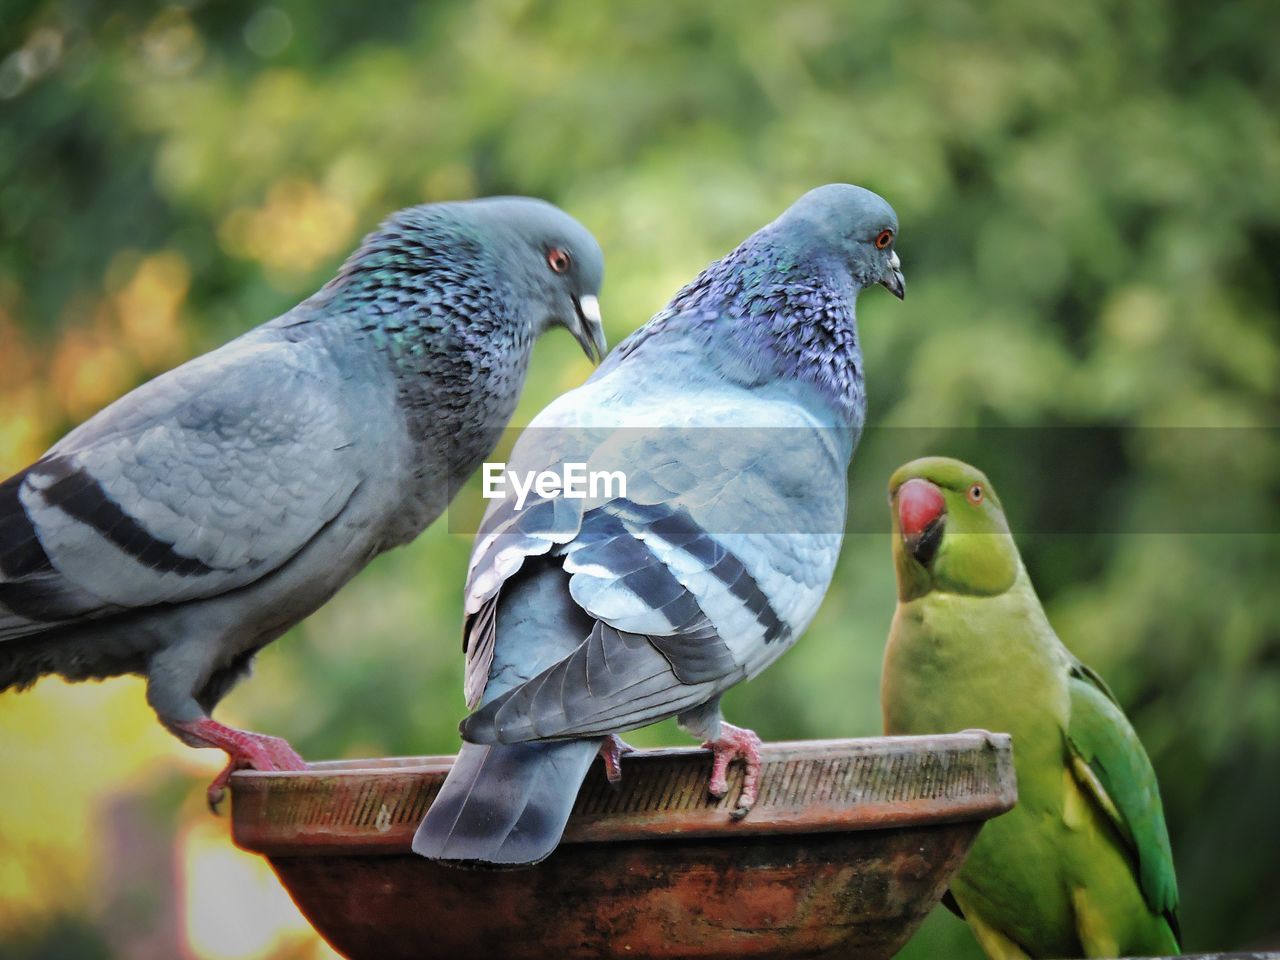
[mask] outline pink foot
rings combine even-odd
[[[238,769],[253,769],[266,771],[283,770],[307,770],[307,764],[286,741],[280,738],[227,727],[207,717],[173,726],[188,739],[224,750],[228,755],[228,763],[207,789],[207,800],[210,808],[216,815],[231,775]]]
[[[608,783],[615,785],[622,781],[621,759],[622,755],[634,752],[636,749],[616,735],[609,735],[604,741],[600,749],[600,754],[605,766]]]
[[[713,751],[713,764],[708,793],[718,799],[724,796],[728,789],[727,776],[729,764],[735,759],[740,758],[744,761],[745,769],[743,784],[737,807],[731,814],[736,818],[744,817],[756,801],[761,765],[760,749],[762,741],[753,731],[737,727],[722,721],[720,737],[716,740],[703,742],[702,746]]]

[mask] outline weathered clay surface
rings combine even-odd
[[[597,766],[584,785],[561,847],[541,865],[516,871],[461,870],[428,862],[408,852],[413,831],[440,787],[451,757],[320,763],[305,773],[235,775],[233,829],[239,845],[267,856],[300,907],[325,938],[353,960],[449,957],[889,957],[904,943],[940,897],[984,820],[1011,807],[1015,798],[1009,738],[977,732],[949,736],[766,744],[759,802],[744,820],[731,819],[742,773],[719,802],[705,794],[711,755],[702,750],[665,750],[626,755],[623,784],[611,788]]]

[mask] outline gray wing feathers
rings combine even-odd
[[[466,592],[466,607],[464,627],[465,674],[464,687],[468,707],[473,708],[479,703],[489,681],[497,630],[496,615],[500,589],[519,574],[529,558],[545,556],[554,547],[571,539],[579,528],[582,502],[556,498],[527,504],[522,511],[516,511],[512,500],[499,501],[483,520],[473,553]]]
[[[237,341],[141,387],[75,430],[23,474],[8,511],[20,510],[48,560],[48,568],[9,593],[20,598],[16,607],[0,593],[0,602],[20,611],[22,597],[40,593],[54,599],[44,618],[61,621],[106,610],[210,597],[244,585],[281,566],[341,511],[359,485],[360,476],[340,400],[316,363],[291,343]]]
[[[463,721],[463,737],[473,742],[514,742],[565,737],[599,735],[646,724],[681,712],[711,697],[734,673],[739,680],[744,673],[727,654],[717,662],[714,653],[705,657],[702,666],[713,666],[714,678],[691,684],[680,679],[667,656],[647,637],[618,631],[599,621],[586,641],[571,655],[528,682],[489,703]],[[703,646],[713,650],[720,641],[712,634]]]
[[[466,590],[466,614],[471,615],[495,596],[504,582],[519,570],[526,557],[543,555],[555,546],[571,540],[576,533],[582,516],[581,501],[558,498],[544,500],[533,500],[517,511],[513,499],[501,500],[486,515],[481,525],[471,559]]]
[[[463,648],[465,656],[464,695],[468,709],[474,709],[480,702],[489,678],[496,646],[496,621],[497,597],[486,601],[476,613],[465,617],[463,627]]]
[[[632,504],[620,501],[608,504],[588,516],[579,535],[565,550],[564,569],[571,574],[570,591],[578,605],[595,617],[620,629],[636,633],[672,635],[705,620],[704,614],[685,585],[681,583],[641,537],[646,531],[645,521],[638,517],[629,524],[622,516]]]
[[[20,492],[29,471],[24,471],[0,484],[0,641],[28,635],[46,628],[48,624],[95,612],[104,607],[101,599],[80,589],[66,579],[53,567],[19,498]]]
[[[574,651],[592,627],[592,621],[572,600],[566,587],[567,576],[555,557],[535,557],[528,560],[517,575],[508,581],[499,595],[476,618],[476,630],[486,629],[489,639],[479,638],[473,630],[472,646],[488,646],[489,665],[486,684],[479,691],[487,702],[521,685]]]
[[[684,516],[659,506],[645,507],[619,499],[586,514],[577,538],[553,556],[542,558],[528,580],[517,578],[499,596],[506,612],[486,621],[490,628],[473,642],[474,649],[495,650],[500,660],[491,664],[490,678],[501,681],[486,693],[486,705],[464,723],[464,735],[474,742],[503,742],[602,734],[655,721],[695,706],[747,676],[751,662],[739,656],[704,612],[693,593],[651,547],[660,542],[697,560],[681,575],[717,580],[725,593],[744,610],[760,647],[785,638],[790,632],[746,569],[732,554]],[[564,650],[566,636],[573,639],[577,648]]]

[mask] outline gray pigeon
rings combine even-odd
[[[740,756],[747,764],[738,812],[754,803],[759,771],[758,736],[722,721],[718,700],[728,688],[759,673],[792,644],[814,616],[830,581],[843,538],[848,465],[865,419],[865,396],[854,308],[859,291],[879,282],[901,298],[905,286],[894,247],[897,218],[885,200],[860,187],[836,184],[816,189],[699,276],[612,354],[587,383],[546,407],[520,438],[507,471],[527,477],[548,470],[585,497],[529,495],[521,508],[514,493],[494,502],[484,518],[472,554],[466,593],[466,695],[474,712],[462,723],[462,752],[414,838],[413,850],[432,859],[512,865],[537,862],[556,848],[579,787],[595,755],[603,750],[609,775],[618,776],[619,732],[672,717],[713,751],[711,794],[725,795],[727,765]]]
[[[556,323],[568,328],[594,360],[606,351],[597,298],[604,266],[599,245],[585,228],[553,205],[528,198],[495,198],[411,207],[388,217],[321,290],[282,316],[133,390],[66,436],[33,465],[0,484],[0,692],[54,672],[74,681],[131,673],[147,677],[147,697],[162,723],[188,745],[226,750],[230,762],[208,791],[215,807],[233,769],[298,769],[306,766],[284,740],[224,727],[208,716],[248,667],[257,651],[314,611],[379,553],[412,540],[444,509],[460,485],[491,450],[516,406],[535,338]]]

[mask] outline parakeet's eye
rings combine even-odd
[[[552,248],[547,255],[548,264],[553,271],[558,274],[563,274],[569,269],[571,261],[569,253],[561,248]]]
[[[885,249],[892,243],[894,235],[891,229],[885,229],[879,233],[874,242],[877,249]]]
[[[981,503],[983,496],[983,487],[979,484],[973,484],[968,491],[968,498],[974,505]]]

